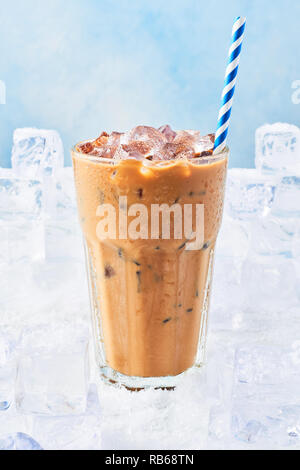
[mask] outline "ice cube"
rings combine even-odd
[[[285,219],[278,217],[276,217],[271,214],[256,220],[253,220],[249,229],[251,241],[250,249],[252,253],[265,256],[283,256],[287,258],[291,258],[292,241],[297,228],[297,220],[292,218]]]
[[[0,326],[0,411],[8,409],[12,402],[13,398],[14,389],[14,385],[16,373],[15,350],[17,341],[16,336],[17,335],[13,335],[9,332],[7,327]]]
[[[40,443],[45,450],[98,450],[102,448],[101,443],[101,417],[93,415],[88,414],[80,416],[36,416],[34,420],[33,429],[33,435]]]
[[[276,189],[273,207],[272,208],[272,213],[278,216],[285,217],[300,217],[300,177],[294,176],[287,176],[282,178]]]
[[[282,312],[292,308],[296,301],[295,282],[295,273],[293,265],[289,259],[282,257],[268,256],[270,257],[262,256],[259,257],[252,255],[245,262],[242,269],[241,285],[245,294],[245,306],[247,313],[245,320],[245,328],[249,329],[254,329],[261,332],[265,329],[268,329],[272,323],[272,318],[269,313],[273,313],[275,323],[275,312]]]
[[[210,385],[209,390],[211,401],[209,424],[209,449],[227,449],[231,435],[231,421],[232,395],[234,363],[234,355],[235,351],[233,341],[229,344],[228,339],[223,337],[220,333],[216,334],[211,331],[208,341],[208,381]]]
[[[135,141],[127,144],[123,144],[119,146],[114,155],[115,158],[120,158],[118,159],[126,158],[124,159],[131,158],[141,160],[143,157],[151,154],[152,147],[150,143],[148,142],[139,141]]]
[[[101,156],[104,157],[113,158],[116,152],[116,151],[120,145],[120,142],[123,135],[123,133],[116,132],[112,132],[109,136],[108,140],[103,148],[103,152],[101,152]]]
[[[194,134],[195,139],[195,143],[194,148],[196,154],[200,154],[205,157],[206,152],[208,155],[212,153],[213,150],[215,137],[214,134],[210,134],[203,136],[201,136],[199,132]]]
[[[55,177],[47,178],[44,182],[45,204],[45,208],[48,218],[54,219],[61,219],[76,218],[77,213],[76,200],[76,194],[75,189],[73,167],[65,167],[64,168],[58,169]]]
[[[51,261],[60,259],[65,260],[69,259],[72,260],[83,261],[84,257],[82,235],[76,216],[74,216],[74,219],[59,219],[47,220],[45,224],[45,253],[46,259]]]
[[[28,435],[20,432],[14,434],[8,435],[0,435],[0,450],[31,450],[29,451],[36,450],[43,450],[37,441]]]
[[[75,320],[87,322],[89,310],[87,285],[84,260],[77,260],[66,257],[54,260],[43,260],[36,262],[28,262],[28,259],[14,263],[0,265],[0,295],[1,324],[9,324],[15,329],[24,325],[34,325],[64,320],[71,322]]]
[[[216,255],[214,271],[214,280],[213,285],[214,293],[211,299],[211,319],[213,326],[217,329],[222,328],[231,329],[236,323],[241,311],[244,301],[245,294],[242,288],[241,282],[242,268],[249,252],[250,242],[249,231],[248,226],[239,220],[234,220],[230,217],[225,215],[218,238],[216,249]]]
[[[46,216],[45,225],[45,241],[46,259],[50,260],[68,258],[79,260],[83,259],[83,251],[82,236],[77,213],[75,189],[73,171],[72,167],[66,167],[57,171],[57,175],[53,178],[48,178],[44,181],[45,205]]]
[[[21,342],[16,385],[16,404],[19,412],[59,415],[77,414],[85,412],[86,407],[89,376],[88,349],[88,332],[83,324],[71,325],[66,322],[33,328],[29,328],[24,331]]]
[[[99,383],[99,395],[102,412],[102,432],[103,448],[108,449],[113,447],[119,449],[203,449],[207,446],[209,412],[210,408],[210,395],[208,391],[207,379],[205,371],[190,371],[184,378],[181,384],[172,392],[168,391],[151,389],[134,394],[126,390],[116,389]],[[118,399],[118,407],[114,406]]]
[[[40,294],[46,301],[50,302],[52,306],[58,309],[67,308],[60,314],[68,313],[67,305],[73,306],[70,308],[76,311],[77,319],[81,318],[80,313],[80,299],[86,299],[86,277],[84,267],[84,260],[81,262],[68,258],[63,257],[50,260],[48,259],[44,262],[34,264],[31,268],[32,284],[31,288]],[[63,295],[64,289],[67,294]],[[81,312],[85,315],[87,312]]]
[[[0,257],[0,263],[8,264],[26,260],[29,261],[39,261],[45,258],[44,233],[44,228],[41,220],[28,219],[28,220],[17,219],[15,220],[0,220],[0,244],[1,248]]]
[[[13,139],[12,162],[12,169],[20,176],[33,179],[42,179],[46,176],[54,175],[59,168],[63,167],[64,161],[64,154],[62,141],[57,131],[51,130],[46,130],[30,128],[21,128],[14,131]]]
[[[257,170],[247,169],[241,169],[236,168],[228,170],[225,205],[225,210],[232,218],[245,219],[256,218],[269,212],[273,202],[276,185],[276,182],[270,178],[261,175]]]
[[[26,216],[35,216],[37,217],[41,215],[42,207],[42,186],[40,182],[36,180],[28,180],[12,176],[9,178],[0,175],[0,209],[1,219],[19,216],[17,215]]]
[[[42,187],[40,182],[33,180],[27,180],[13,177],[11,178],[4,178],[0,177],[0,243],[1,247],[0,258],[0,262],[9,263],[22,259],[33,260],[39,260],[44,258],[44,233],[42,219]]]
[[[183,150],[186,149],[190,149],[194,151],[194,147],[197,139],[199,137],[200,139],[200,132],[196,131],[194,131],[198,133],[196,135],[191,131],[186,131],[182,130],[184,131],[177,131],[176,135],[172,143],[172,144],[177,146],[178,148]]]
[[[281,171],[287,172],[291,174],[300,173],[300,130],[297,126],[284,123],[276,123],[274,124],[267,124],[261,127],[256,130],[256,151],[255,162],[256,168],[265,173],[277,173]]]
[[[299,364],[295,364],[292,359],[293,355],[293,348],[254,345],[237,349],[235,364],[235,379],[233,391],[234,404],[233,409],[233,424],[232,431],[235,438],[258,448],[284,448],[299,444],[299,434],[300,412],[299,398],[297,392],[300,384],[298,370]]]
[[[158,130],[152,127],[146,126],[137,126],[122,137],[122,143],[131,143],[135,141],[151,143],[152,147],[158,147],[164,144],[167,140],[164,134],[163,134]]]
[[[172,142],[170,143],[166,143],[156,154],[160,159],[165,160],[185,158],[192,158],[194,155],[194,150],[191,144],[190,147],[188,143],[189,142],[184,143],[180,142],[174,143],[176,142]]]
[[[0,298],[1,322],[11,326],[16,329],[22,326],[22,324],[30,324],[33,322],[44,321],[48,311],[52,311],[51,318],[57,308],[58,310],[61,303],[61,293],[57,291],[56,293],[51,293],[45,289],[44,291],[40,290],[33,277],[33,269],[39,262],[32,263],[25,259],[24,260],[8,264],[5,264],[0,267],[1,272],[0,281],[0,290],[1,294]],[[71,282],[64,278],[64,281],[68,287]],[[61,310],[61,315],[64,313]]]
[[[243,260],[234,259],[230,257],[217,256],[216,259],[214,271],[213,293],[211,300],[211,308],[210,321],[212,326],[215,330],[234,329],[239,329],[240,317],[245,301],[245,293],[242,287],[241,276],[241,272],[243,264]]]
[[[16,176],[12,168],[6,168],[0,167],[0,178],[11,179],[15,178]]]
[[[129,159],[127,158],[141,159],[146,156],[151,157],[157,153],[160,149],[167,141],[165,135],[158,130],[152,127],[146,126],[137,126],[126,133],[121,135],[120,144],[117,149],[114,155],[114,159]]]
[[[95,384],[91,384],[88,395],[87,402],[87,408],[85,414],[82,416],[46,417],[40,416],[35,417],[33,425],[33,435],[37,437],[41,442],[44,448],[48,450],[94,450],[101,449],[102,418],[101,414],[102,412]]]
[[[162,126],[158,129],[166,138],[168,142],[172,142],[176,136],[176,132],[172,130],[172,129],[169,125],[165,125],[163,126]]]
[[[235,436],[236,438],[249,444],[252,444],[258,441],[262,434],[266,433],[267,429],[266,427],[262,425],[259,421],[255,420],[251,420],[247,422],[246,422],[244,426],[240,426],[240,429],[236,423],[237,420],[235,416],[234,421],[234,422],[238,428],[236,432],[235,431]]]
[[[236,258],[237,261],[246,259],[249,250],[250,244],[250,240],[249,229],[248,225],[239,220],[236,220],[225,214],[223,218],[222,225],[218,237],[217,246],[216,251],[218,256]]]
[[[0,282],[0,290],[1,294],[0,298],[1,318],[1,323],[7,325],[16,323],[17,318],[21,316],[22,308],[24,297],[28,298],[28,292],[32,293],[31,286],[31,267],[27,260],[23,263],[17,263],[5,264],[7,263],[0,264],[1,271]],[[18,309],[19,311],[17,316]]]
[[[243,384],[272,385],[277,385],[281,383],[285,383],[289,378],[291,374],[291,365],[293,367],[291,359],[286,351],[281,351],[274,347],[270,347],[256,346],[254,349],[240,347],[236,353],[235,370],[236,380]]]
[[[175,137],[174,142],[189,142],[193,144],[198,138],[201,138],[201,134],[200,131],[196,130],[180,130],[176,132],[176,136]]]
[[[192,156],[198,154],[204,156],[207,154],[209,155],[212,153],[214,142],[214,135],[210,134],[203,136],[201,135],[200,131],[196,130],[184,130],[182,131],[178,131],[174,140],[174,144],[180,145],[183,148],[192,149]]]
[[[9,409],[0,413],[0,441],[3,436],[7,437],[10,435],[14,435],[17,433],[22,433],[31,435],[32,431],[33,418],[31,416],[18,413],[13,405]]]
[[[167,414],[167,434],[164,424],[162,427],[162,431],[168,449],[174,448],[181,449],[204,449],[207,447],[208,433],[209,415],[211,403],[211,399],[209,391],[210,388],[208,378],[207,371],[202,370],[198,371],[190,371],[176,388],[174,395],[171,399],[171,405]],[[165,395],[166,403],[168,403],[169,397]],[[159,448],[164,448],[163,441]]]

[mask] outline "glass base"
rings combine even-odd
[[[100,368],[100,376],[103,381],[108,384],[118,387],[124,387],[131,391],[136,391],[148,389],[152,388],[157,389],[174,390],[181,380],[191,371],[196,368],[200,368],[204,364],[198,364],[188,369],[182,373],[178,375],[174,376],[154,377],[144,377],[128,376],[121,373],[107,366]]]

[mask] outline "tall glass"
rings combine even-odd
[[[144,162],[132,159],[116,162],[112,159],[98,158],[78,152],[75,147],[72,152],[79,216],[84,237],[97,361],[100,375],[109,382],[123,385],[131,389],[154,387],[174,387],[183,373],[194,366],[201,366],[204,360],[207,324],[215,245],[222,218],[224,195],[228,156],[228,148],[216,156],[164,162]],[[167,204],[169,208],[175,204],[184,211],[185,205],[202,206],[204,210],[203,243],[196,249],[186,249],[189,241],[184,233],[175,235],[176,213],[170,215],[170,238],[165,238],[161,221],[157,238],[150,238],[150,221],[147,236],[133,238],[128,236],[127,228],[134,219],[129,210],[135,204],[143,205],[150,215],[153,205]],[[116,217],[116,226],[109,224],[103,237],[103,221],[108,214]],[[192,228],[196,227],[196,210],[192,210]],[[124,226],[126,220],[128,224],[125,231]]]

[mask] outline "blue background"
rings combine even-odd
[[[0,106],[1,123],[0,130],[0,165],[9,167],[13,128],[32,126],[58,129],[64,141],[66,163],[70,164],[69,147],[78,140],[95,136],[102,130],[125,130],[139,124],[158,126],[168,122],[175,128],[198,128],[205,133],[215,130],[233,19],[239,15],[247,17],[246,34],[230,130],[229,143],[232,149],[231,166],[252,167],[254,162],[254,133],[256,128],[266,122],[284,121],[299,124],[300,105],[292,104],[292,81],[300,79],[299,42],[300,0],[205,1],[195,0],[129,0],[52,0],[47,2],[39,0],[1,0],[0,39],[0,79],[4,81],[7,89],[6,104]]]

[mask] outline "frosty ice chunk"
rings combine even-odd
[[[203,156],[212,154],[214,142],[214,134],[209,134],[205,136],[201,135],[200,131],[196,130],[188,130],[186,131],[178,131],[174,140],[174,143],[181,144],[182,147],[192,148],[194,155],[199,155]]]
[[[195,138],[195,143],[194,147],[195,151],[196,154],[200,154],[201,156],[210,155],[212,154],[213,150],[215,137],[214,134],[209,134],[205,136],[196,135]]]
[[[32,430],[32,417],[24,414],[17,413],[16,408],[12,406],[8,409],[3,412],[0,412],[0,437],[4,436],[13,435],[18,432],[30,434]]]
[[[92,152],[91,150],[90,154],[93,155],[98,156],[106,158],[113,158],[115,155],[117,150],[121,148],[120,146],[121,140],[123,133],[116,132],[112,132],[108,137],[104,143],[102,140],[102,145],[99,147],[94,147]],[[97,140],[94,142],[97,142],[98,138]]]
[[[132,142],[127,144],[123,144],[119,145],[114,154],[114,159],[118,160],[121,159],[134,159],[139,160],[143,159],[144,156],[149,155],[150,155],[152,149],[150,145],[146,143],[136,141],[138,142]]]
[[[127,139],[127,143],[131,143],[135,141],[146,142],[158,147],[164,144],[167,140],[166,136],[161,132],[153,127],[147,126],[137,126],[130,131],[124,135],[124,144]]]
[[[241,288],[243,288],[245,293],[245,304],[248,312],[246,320],[247,324],[245,326],[248,330],[253,329],[260,331],[264,328],[274,325],[276,312],[283,313],[292,308],[298,300],[295,297],[295,273],[294,268],[290,260],[282,256],[263,256],[252,255],[245,262],[242,269]],[[265,313],[269,314],[262,318]]]
[[[45,255],[47,260],[64,260],[71,259],[80,261],[83,260],[83,245],[81,231],[76,216],[74,218],[70,217],[67,219],[50,219],[46,221],[44,229],[45,243]]]
[[[120,140],[120,144],[114,155],[114,158],[119,159],[126,159],[130,158],[141,159],[144,157],[152,157],[157,154],[159,150],[167,140],[167,139],[163,133],[156,129],[148,126],[137,126],[121,136]]]
[[[19,411],[32,413],[62,415],[83,413],[86,407],[89,370],[88,361],[88,333],[83,324],[73,325],[63,323],[50,326],[42,326],[32,329],[28,328],[24,331],[21,343],[16,386],[16,404]]]
[[[291,358],[286,354],[282,354],[282,352],[275,348],[256,347],[252,348],[241,348],[237,350],[236,357],[235,371],[236,373],[236,380],[241,383],[245,383],[261,385],[275,385],[286,381],[290,378],[291,371],[288,367],[289,363],[292,367]]]
[[[300,217],[300,175],[298,176],[289,176],[283,177],[277,187],[275,195],[274,202],[272,209],[272,213],[279,216],[284,217]]]
[[[4,177],[0,177],[0,242],[2,248],[0,254],[0,262],[10,262],[22,259],[38,260],[44,258],[44,235],[41,214],[42,216],[42,187],[40,182],[33,180],[27,180],[13,177],[9,178]]]
[[[0,263],[11,263],[23,260],[24,261],[39,261],[43,259],[45,255],[44,238],[44,228],[41,220],[29,219],[28,220],[24,219],[8,220],[0,220],[0,244],[1,248],[0,257]]]
[[[157,154],[162,160],[166,160],[184,158],[192,158],[194,155],[194,150],[191,144],[190,147],[188,142],[183,143],[179,141],[180,142],[173,142],[169,142],[165,144]]]
[[[168,141],[168,142],[172,142],[176,136],[176,132],[168,125],[163,125],[165,126],[161,126],[158,130],[165,136]]]
[[[45,202],[45,207],[48,218],[55,218],[64,219],[73,217],[77,218],[76,213],[76,196],[75,192],[73,168],[71,167],[65,167],[58,170],[54,178],[49,178],[44,182]]]
[[[0,172],[0,207],[1,217],[12,216],[20,216],[31,215],[40,216],[42,209],[42,186],[40,182],[35,180],[28,180],[16,177],[2,177]]]
[[[67,167],[59,169],[54,178],[48,178],[44,183],[45,205],[46,212],[45,229],[45,246],[47,259],[60,258],[74,258],[79,259],[83,254],[82,240],[76,208],[76,197],[75,192],[73,171],[72,167]]]
[[[15,340],[12,336],[7,330],[8,329],[2,327],[0,330],[0,411],[9,408],[13,398],[14,385],[16,370],[15,358],[14,355],[16,343]]]
[[[212,155],[213,148],[214,136],[211,134],[202,137],[200,131],[194,130],[184,130],[182,131],[177,131],[173,137],[168,138],[168,142],[164,145],[158,153],[161,159],[166,160],[173,159],[188,158],[188,159],[199,156],[205,156]],[[169,135],[169,131],[168,133],[165,135]]]
[[[297,227],[297,221],[294,219],[284,219],[280,217],[276,217],[271,214],[266,217],[253,221],[250,228],[251,238],[251,252],[257,254],[270,257],[275,255],[290,258],[291,256],[292,241]]]
[[[299,381],[299,361],[294,359],[298,347],[295,343],[289,348],[282,347],[254,345],[237,349],[235,363],[235,378],[233,392],[234,401],[233,408],[233,434],[235,438],[244,442],[249,446],[254,443],[261,448],[270,448],[287,447],[297,444],[300,430],[296,431],[300,416],[300,409],[298,397]]]
[[[116,449],[179,449],[206,448],[207,444],[208,424],[210,405],[212,401],[210,384],[208,382],[206,373],[189,373],[175,390],[171,399],[168,391],[151,388],[139,394],[133,394],[127,390],[109,387],[99,384],[99,396],[102,410],[101,421],[103,448],[108,450],[112,446]],[[114,406],[118,400],[118,407]],[[127,420],[129,415],[131,419]]]
[[[200,131],[196,130],[179,131],[175,132],[169,125],[164,125],[157,129],[149,126],[138,126],[125,133],[112,132],[110,135],[104,131],[97,140],[80,143],[77,146],[78,151],[92,156],[99,157],[113,158],[117,160],[131,159],[142,160],[147,163],[147,160],[152,160],[189,159],[199,156],[203,157],[212,155],[214,143],[214,134],[209,134],[202,137]]]
[[[28,435],[20,432],[18,432],[13,434],[1,436],[0,439],[0,450],[43,450],[37,441]]]
[[[233,343],[229,344],[225,337],[221,334],[211,336],[210,347],[210,359],[211,367],[208,373],[209,395],[211,404],[209,428],[209,448],[216,448],[223,449],[228,448],[230,434],[231,420],[232,396],[233,369],[234,357],[234,347]]]
[[[230,328],[234,325],[235,319],[240,313],[244,300],[244,292],[241,286],[241,277],[242,267],[248,254],[250,242],[249,237],[249,230],[238,220],[234,220],[226,215],[223,221],[216,250],[216,254],[214,278],[214,295],[212,298],[212,321],[215,328]],[[223,298],[227,299],[226,304]]]
[[[297,126],[284,123],[277,123],[275,124],[267,124],[261,127],[256,130],[256,151],[255,162],[256,168],[264,172],[274,172],[283,171],[295,173],[300,171],[300,130]]]
[[[4,178],[9,179],[16,177],[16,176],[12,168],[6,168],[0,167],[0,178]]]
[[[102,432],[101,423],[102,420],[97,416],[87,414],[82,416],[37,416],[34,421],[33,431],[33,435],[38,437],[37,438],[45,450],[97,450],[101,449],[101,436]]]
[[[34,179],[40,179],[47,176],[51,176],[56,173],[57,169],[63,167],[64,161],[64,154],[62,141],[57,131],[51,130],[46,130],[30,128],[21,128],[14,131],[13,139],[12,162],[12,167],[17,174],[23,177]]]
[[[72,217],[76,214],[76,199],[73,168],[71,167],[66,167],[59,170],[55,179],[56,189],[56,217],[65,217],[67,216]]]
[[[255,218],[266,214],[270,211],[274,198],[276,183],[270,178],[263,177],[257,170],[239,168],[236,168],[228,170],[227,187],[227,192],[225,200],[225,210],[231,217],[240,219]]]

